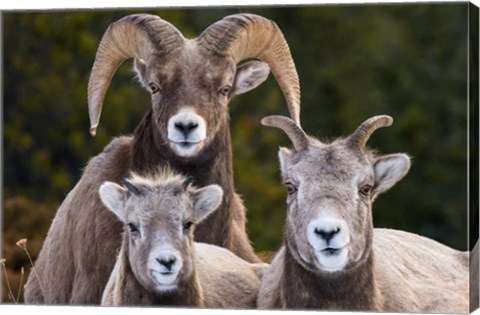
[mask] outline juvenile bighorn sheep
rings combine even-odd
[[[245,230],[245,207],[234,190],[228,108],[230,98],[254,88],[266,79],[270,67],[285,96],[291,117],[298,122],[300,98],[299,80],[288,46],[278,26],[268,19],[253,14],[241,14],[229,16],[211,25],[197,39],[187,39],[173,26],[157,16],[142,14],[127,16],[110,25],[100,42],[88,87],[88,97],[91,126],[91,134],[95,134],[108,85],[118,66],[127,58],[135,58],[135,64],[140,80],[151,94],[152,104],[132,136],[115,138],[100,154],[89,161],[80,180],[59,208],[35,265],[43,286],[43,293],[36,277],[31,276],[26,286],[25,299],[26,303],[71,304],[99,304],[103,290],[114,264],[114,258],[121,244],[119,236],[123,227],[101,202],[97,190],[104,181],[119,182],[133,171],[143,175],[169,164],[176,172],[192,176],[194,184],[201,187],[217,183],[224,191],[223,200],[217,211],[203,221],[197,228],[195,240],[224,247],[250,262],[260,262],[254,253]],[[252,61],[237,67],[238,62],[248,58],[257,58],[264,62]]]
[[[432,312],[453,313],[468,312],[468,255],[416,234],[386,229],[373,229],[371,208],[373,200],[381,193],[389,189],[407,173],[410,167],[410,158],[405,154],[393,154],[378,156],[365,147],[367,140],[377,128],[388,126],[394,121],[388,116],[376,116],[365,121],[351,136],[326,143],[310,137],[291,119],[281,116],[268,116],[261,121],[265,125],[280,128],[288,135],[294,146],[293,152],[283,147],[279,152],[282,178],[288,192],[287,201],[287,212],[284,243],[263,278],[258,300],[258,308],[313,308],[320,309],[407,312]]]
[[[109,306],[132,305],[151,305],[242,308],[251,308],[255,307],[262,274],[268,265],[249,263],[221,247],[193,241],[194,230],[197,225],[217,209],[222,200],[223,190],[216,184],[197,189],[189,185],[189,179],[175,174],[170,169],[164,169],[149,178],[134,176],[124,182],[125,187],[112,182],[105,182],[99,190],[101,200],[124,224],[123,242],[114,268],[103,294],[102,305]]]

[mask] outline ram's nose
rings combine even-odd
[[[338,234],[341,230],[341,229],[340,225],[332,226],[329,225],[325,226],[320,225],[314,229],[314,233],[328,244],[333,237]]]
[[[197,122],[191,121],[178,121],[174,123],[176,130],[183,134],[185,137],[186,138],[188,137],[189,133],[194,132],[196,128],[197,129],[199,125]]]

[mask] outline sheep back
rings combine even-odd
[[[430,312],[455,313],[468,313],[468,253],[455,250],[431,239],[412,233],[397,230],[375,228],[374,233],[373,249],[378,286],[384,297],[385,311],[403,312],[401,311],[426,313]]]
[[[468,313],[468,282],[469,272],[468,253],[455,250],[431,239],[416,234],[390,229],[375,228],[373,242],[375,278],[379,300],[383,306],[382,311],[395,312],[411,312],[426,313],[430,312],[453,313]],[[283,246],[277,253],[263,277],[258,299],[258,307],[264,309],[281,308],[285,307],[281,298],[282,290],[281,280],[283,276],[285,249]]]
[[[99,198],[98,191],[99,186],[105,181],[120,182],[127,174],[131,160],[132,137],[120,137],[114,139],[101,153],[90,160],[80,180],[67,196],[57,212],[45,240],[41,251],[35,263],[35,267],[42,283],[41,287],[36,277],[30,276],[26,285],[25,294],[25,303],[30,304],[96,304],[103,291],[114,264],[117,251],[120,247],[123,225],[113,214],[104,207]]]
[[[203,243],[195,243],[197,273],[203,293],[206,307],[213,308],[252,308],[256,306],[256,300],[260,286],[263,273],[268,268],[268,264],[262,263],[250,263],[240,258],[231,252],[223,248],[216,246]]]

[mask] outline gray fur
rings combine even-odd
[[[111,182],[104,183],[100,188],[100,195],[107,208],[118,216],[125,224],[122,246],[102,299],[102,305],[109,306],[134,305],[152,305],[204,307],[243,308],[254,308],[260,284],[261,274],[257,275],[257,271],[266,269],[266,264],[251,264],[239,258],[227,250],[216,246],[193,242],[194,227],[219,207],[223,191],[216,184],[199,189],[190,186],[185,188],[185,178],[174,174],[168,170],[149,178],[134,177],[129,183],[128,189]],[[168,268],[174,269],[175,280],[171,285],[170,275],[164,276],[153,271],[168,270],[160,263],[165,254],[179,258]],[[134,224],[138,230],[132,231],[127,224]],[[185,222],[194,222],[186,229]],[[168,286],[163,285],[167,278]]]
[[[362,311],[468,313],[468,255],[421,236],[401,231],[373,228],[372,215],[372,203],[379,194],[388,190],[407,173],[410,166],[409,157],[405,154],[394,154],[379,156],[363,146],[374,129],[391,124],[391,118],[387,116],[377,116],[362,124],[353,137],[341,138],[328,144],[308,136],[307,145],[296,145],[299,149],[294,152],[281,147],[279,154],[282,178],[289,191],[287,199],[287,212],[284,244],[275,257],[270,267],[264,275],[258,301],[259,308],[327,309],[332,310]],[[290,119],[276,116],[263,120],[266,124],[284,129],[290,137],[298,143],[304,143],[302,134],[284,122]]]

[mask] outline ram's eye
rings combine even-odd
[[[288,194],[293,194],[297,192],[298,188],[294,185],[293,184],[288,182],[289,183],[285,183],[285,185],[287,189]]]
[[[137,232],[139,231],[137,227],[132,223],[128,223],[127,225],[132,233]]]
[[[226,96],[230,93],[231,89],[231,86],[229,85],[227,85],[223,87],[217,92],[220,94]]]
[[[189,221],[183,224],[183,229],[185,230],[189,230],[193,224],[193,222]]]
[[[160,91],[160,90],[159,86],[152,82],[148,84],[150,85],[149,86],[152,94],[154,94]]]
[[[364,196],[369,196],[372,189],[372,186],[368,185],[365,185],[360,188],[359,193]]]

